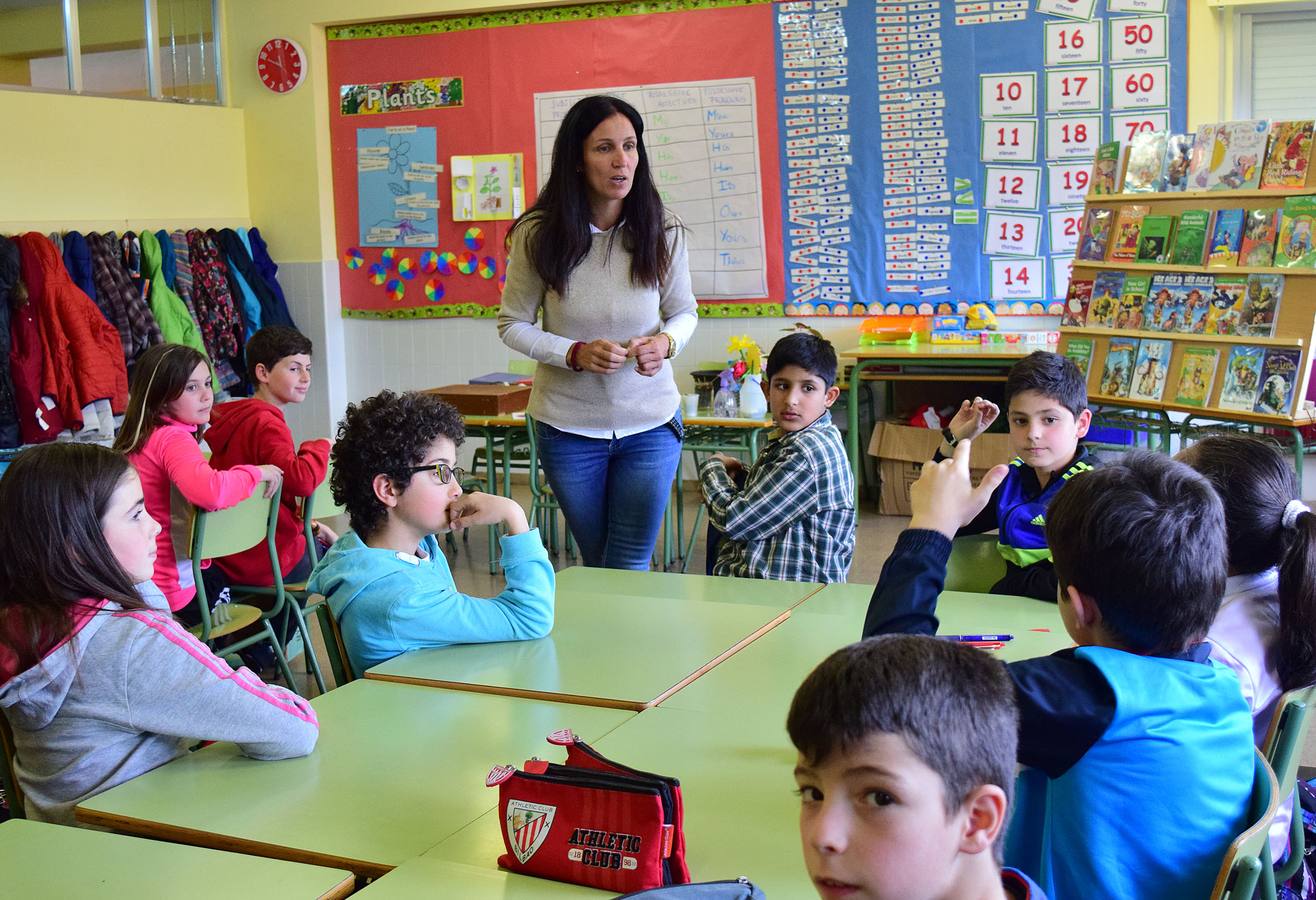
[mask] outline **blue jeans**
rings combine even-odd
[[[648,569],[681,455],[683,428],[679,414],[669,422],[649,430],[622,438],[595,439],[566,432],[536,421],[539,459],[587,566],[623,569]]]

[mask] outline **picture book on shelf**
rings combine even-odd
[[[1266,348],[1260,374],[1260,385],[1254,411],[1260,413],[1287,416],[1292,415],[1293,396],[1296,385],[1300,379],[1299,366],[1301,361],[1302,351],[1296,348]]]
[[[1174,343],[1169,340],[1144,339],[1140,341],[1128,397],[1133,399],[1157,402],[1161,400],[1168,377],[1168,370]]]
[[[1128,161],[1125,171],[1123,191],[1127,193],[1155,192],[1161,190],[1161,174],[1165,156],[1169,133],[1164,131],[1157,132],[1143,131],[1133,136],[1129,144]]]
[[[1196,137],[1191,134],[1172,135],[1168,137],[1160,180],[1160,190],[1166,192],[1177,192],[1186,190],[1192,148]]]
[[[1177,325],[1177,331],[1181,333],[1204,333],[1205,322],[1213,295],[1216,277],[1208,274],[1187,273],[1183,277],[1183,302]]]
[[[1219,348],[1199,347],[1185,347],[1174,402],[1181,405],[1200,407],[1206,406],[1214,380],[1220,352]]]
[[[1233,346],[1226,365],[1219,405],[1222,409],[1252,412],[1257,399],[1264,348],[1249,346]]]
[[[1071,337],[1065,345],[1064,355],[1075,363],[1080,372],[1086,380],[1088,375],[1093,351],[1093,340],[1089,338],[1082,338]]]
[[[1124,272],[1099,272],[1094,278],[1087,322],[1088,326],[1111,328],[1115,327],[1125,276]]]
[[[1109,244],[1108,258],[1113,261],[1133,261],[1139,256],[1139,237],[1144,219],[1150,211],[1150,206],[1143,204],[1129,204],[1119,207]]]
[[[1093,281],[1086,279],[1071,279],[1068,290],[1061,325],[1082,327],[1087,324],[1088,313],[1093,287]]]
[[[1244,216],[1244,210],[1239,208],[1217,210],[1210,240],[1207,267],[1216,267],[1235,266],[1237,262]]]
[[[1170,215],[1145,215],[1142,220],[1137,246],[1136,261],[1141,262],[1155,262],[1162,263],[1167,261],[1169,247],[1175,227],[1176,216]]]
[[[1152,331],[1176,331],[1185,297],[1184,284],[1185,275],[1177,273],[1160,273],[1151,277],[1148,289],[1147,298],[1144,305],[1143,330]]]
[[[1121,145],[1118,140],[1098,145],[1092,173],[1090,190],[1093,195],[1107,195],[1119,193],[1119,169]]]
[[[1099,393],[1109,397],[1128,397],[1139,343],[1139,339],[1133,338],[1112,337],[1109,343]]]
[[[1103,261],[1105,258],[1113,220],[1113,210],[1095,207],[1090,207],[1085,214],[1082,223],[1077,258],[1094,261]]]
[[[1123,330],[1139,330],[1143,329],[1145,305],[1151,279],[1150,275],[1135,273],[1126,273],[1114,327]]]
[[[1265,160],[1269,131],[1269,121],[1262,118],[1221,123],[1216,126],[1211,153],[1210,166],[1205,187],[1209,190],[1228,190],[1232,191],[1256,189],[1259,185],[1261,168]]]
[[[1302,268],[1316,268],[1316,249],[1313,245],[1313,230],[1316,226],[1316,196],[1289,196],[1284,203],[1280,229],[1275,250],[1274,264],[1279,267]]]
[[[1219,335],[1238,335],[1247,291],[1247,278],[1243,276],[1217,276],[1215,282],[1201,333]]]
[[[1203,124],[1198,127],[1195,135],[1190,157],[1188,180],[1188,190],[1202,190],[1206,188],[1214,144],[1215,124]]]
[[[1279,226],[1280,210],[1276,208],[1264,208],[1247,211],[1244,222],[1242,239],[1240,245],[1238,260],[1239,266],[1256,267],[1269,267],[1273,265],[1275,245]]]
[[[1258,337],[1274,337],[1276,320],[1284,288],[1284,276],[1280,274],[1253,273],[1248,276],[1246,290],[1237,333],[1242,335]]]
[[[1175,265],[1198,266],[1203,265],[1208,236],[1210,232],[1211,214],[1210,210],[1185,210],[1180,215],[1175,231],[1169,262]]]
[[[1311,154],[1314,120],[1272,122],[1270,147],[1260,182],[1261,189],[1289,189],[1302,187],[1306,184],[1307,169]]]

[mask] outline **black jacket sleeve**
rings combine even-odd
[[[1055,778],[1071,768],[1104,733],[1115,717],[1114,691],[1099,670],[1070,649],[1048,656],[1006,664],[1015,688],[1020,720],[1018,759],[1023,764],[1037,768]],[[936,615],[937,600],[943,586],[951,542],[939,532],[906,529],[899,537],[892,553],[885,562],[867,612],[863,632],[865,638],[888,633],[935,635],[939,624]]]
[[[1057,602],[1058,582],[1052,562],[1043,560],[1023,568],[1006,561],[1006,573],[1000,581],[993,585],[991,592],[995,594],[1004,594],[1028,597],[1049,602]]]

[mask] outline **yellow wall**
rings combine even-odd
[[[244,113],[234,109],[27,91],[0,90],[0,121],[7,123],[11,134],[0,142],[0,231],[69,227],[106,228],[250,225]]]

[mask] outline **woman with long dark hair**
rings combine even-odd
[[[627,103],[615,97],[591,96],[578,101],[567,113],[555,138],[550,175],[534,206],[516,222],[509,236],[509,260],[498,331],[506,345],[539,361],[528,412],[536,421],[541,463],[588,566],[647,569],[680,457],[682,435],[678,393],[668,361],[687,343],[697,323],[696,303],[691,287],[684,227],[663,206],[651,176],[640,115]]]

